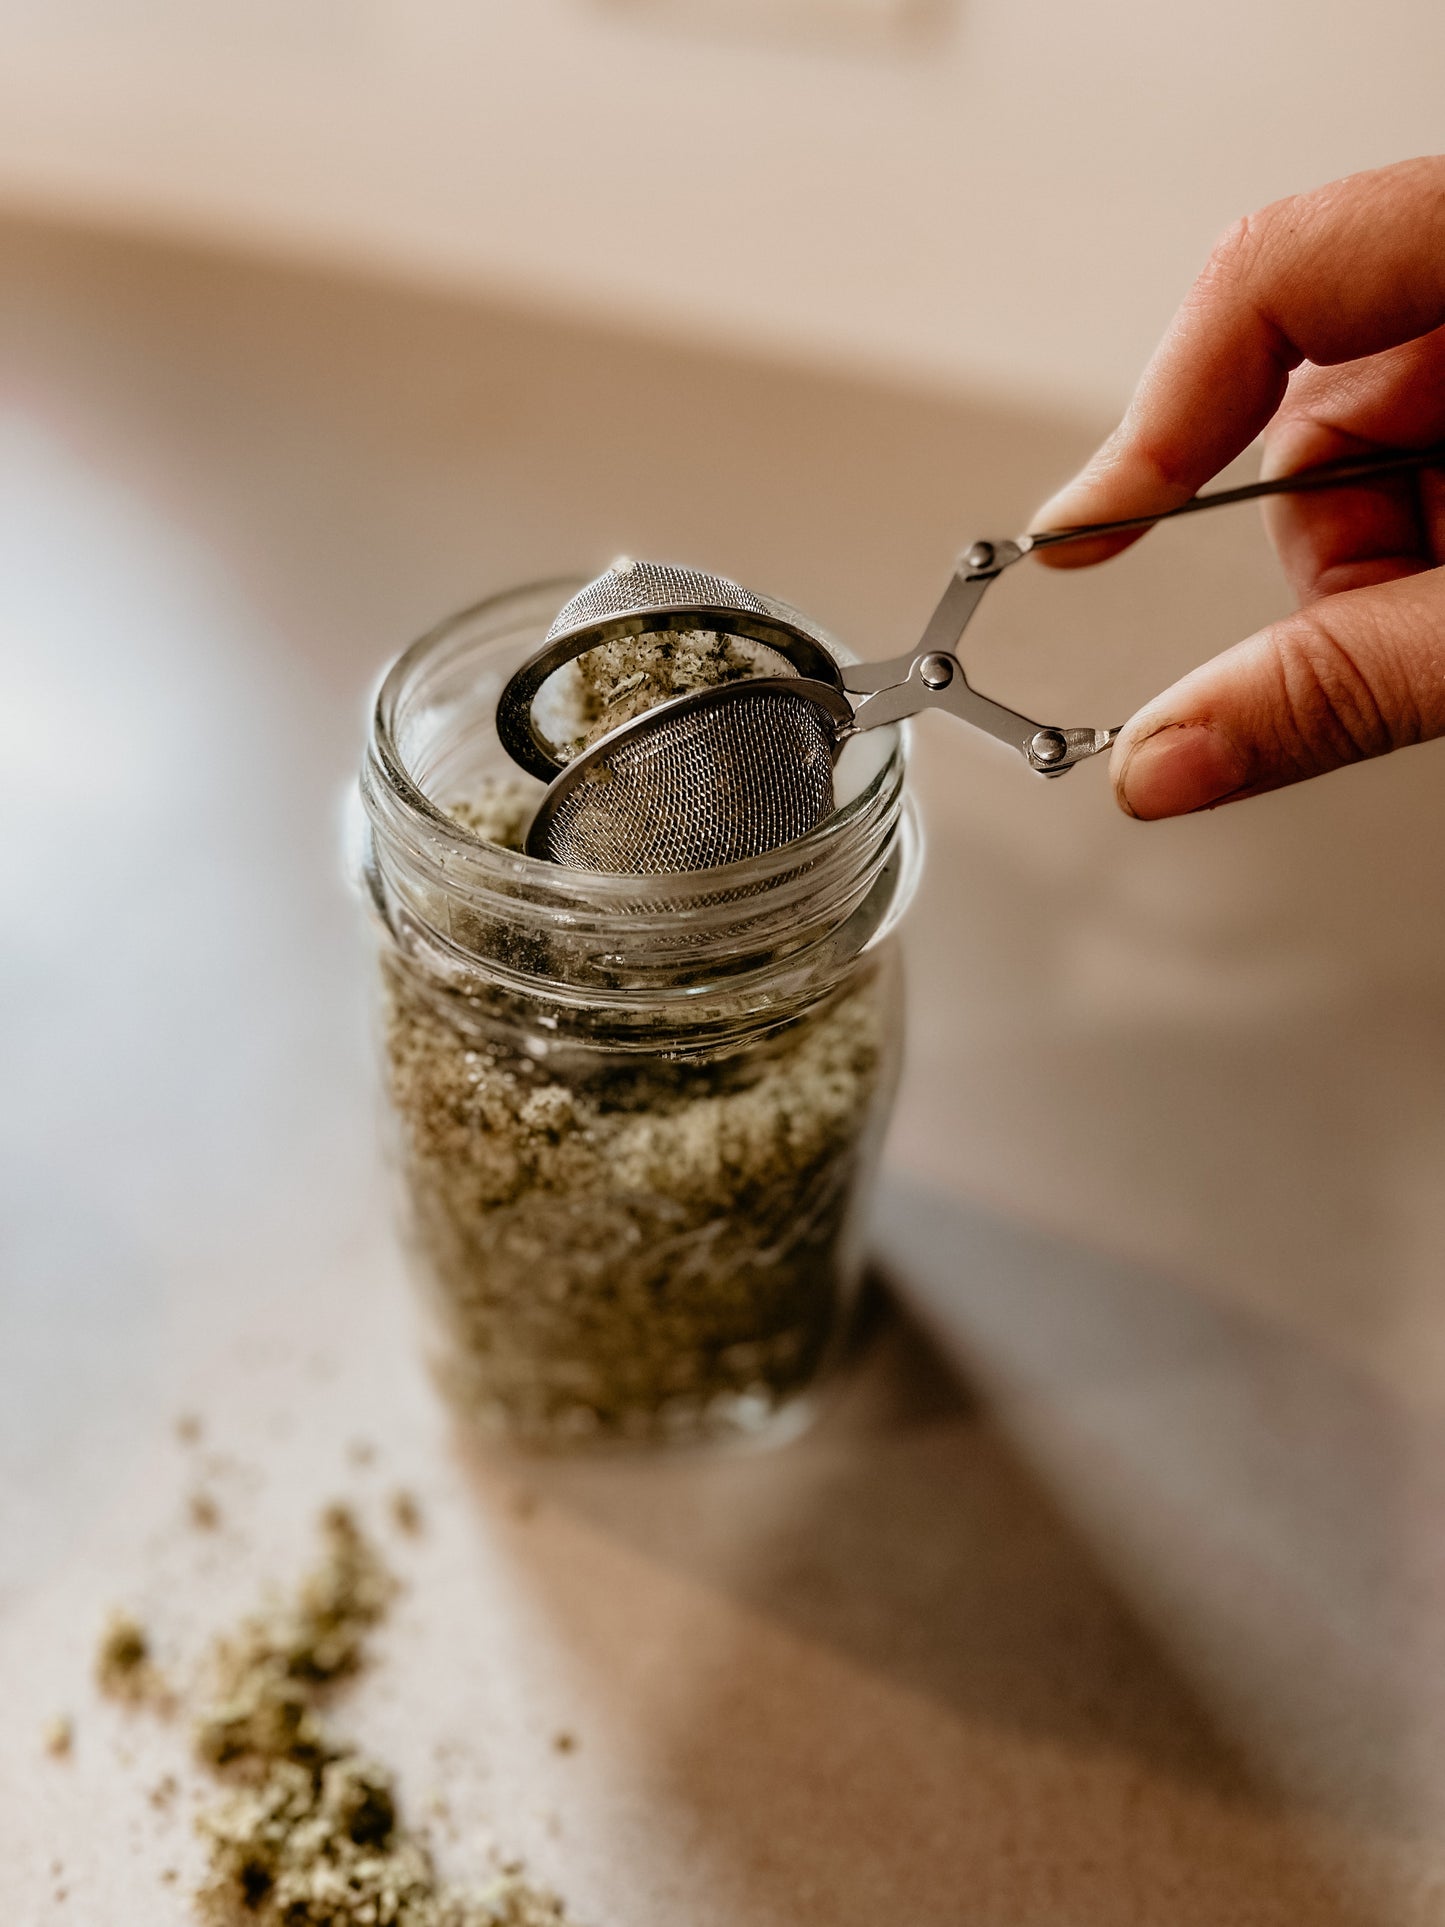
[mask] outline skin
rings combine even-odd
[[[1262,432],[1265,476],[1279,475],[1350,455],[1445,442],[1445,156],[1356,175],[1247,216],[1222,238],[1148,365],[1122,423],[1076,478],[1037,513],[1033,527],[1060,527],[1155,512],[1184,502]],[[1113,749],[1111,773],[1119,806],[1138,819],[1173,816],[1257,795],[1445,732],[1445,471],[1435,470],[1264,504],[1267,527],[1300,608],[1190,673],[1132,718]],[[1126,536],[1042,551],[1037,560],[1055,568],[1090,567],[1139,539]]]

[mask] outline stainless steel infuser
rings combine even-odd
[[[497,709],[498,735],[516,762],[549,783],[527,840],[528,855],[617,875],[705,869],[762,854],[806,834],[834,810],[833,766],[845,742],[863,731],[939,708],[1010,746],[1041,776],[1058,777],[1112,744],[1119,728],[1067,728],[1033,721],[973,689],[957,650],[986,590],[1007,569],[1038,548],[1143,529],[1165,519],[1266,495],[1306,492],[1444,462],[1445,447],[1353,459],[1201,496],[1163,514],[974,543],[965,551],[916,648],[884,662],[839,665],[823,632],[797,611],[721,577],[669,564],[622,559],[574,596],[558,614],[542,647],[509,681]],[[672,627],[738,636],[755,645],[756,675],[660,702],[567,762],[539,728],[533,704],[544,683],[568,662],[608,641]]]

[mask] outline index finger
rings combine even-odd
[[[1236,224],[1218,244],[1146,369],[1122,423],[1077,478],[1039,510],[1034,527],[1057,528],[1165,511],[1185,501],[1248,445],[1278,410],[1292,370],[1305,360],[1325,367],[1395,347],[1445,324],[1445,157],[1429,157],[1346,178],[1314,192],[1278,202]],[[1132,535],[1041,550],[1041,558],[1054,566],[1079,566],[1104,559],[1137,538]]]

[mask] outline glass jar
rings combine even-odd
[[[900,976],[892,933],[914,886],[919,850],[898,730],[874,730],[848,744],[838,766],[838,811],[799,843],[721,870],[641,879],[596,875],[539,862],[475,835],[448,812],[500,777],[521,783],[492,726],[498,694],[576,584],[557,581],[499,596],[440,625],[397,659],[379,692],[360,784],[367,825],[362,870],[379,940],[384,1074],[410,1260],[431,1308],[433,1364],[458,1410],[480,1429],[525,1448],[791,1434],[808,1416],[811,1394],[840,1351],[858,1289],[867,1196],[896,1082],[901,1042]]]

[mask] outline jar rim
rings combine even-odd
[[[557,607],[579,585],[577,577],[553,577],[485,597],[432,626],[400,653],[382,677],[374,702],[360,791],[371,829],[371,861],[404,873],[415,885],[484,913],[514,929],[551,930],[587,946],[635,954],[673,954],[683,937],[693,966],[721,962],[738,939],[753,949],[761,936],[773,940],[802,914],[835,932],[890,863],[905,815],[906,732],[894,726],[878,767],[852,797],[802,837],[769,852],[704,871],[622,876],[571,868],[501,847],[466,827],[437,803],[410,766],[400,740],[407,706],[447,655],[495,647],[507,623]],[[868,946],[894,925],[911,893],[917,860],[905,862],[889,910]],[[431,935],[451,950],[450,933],[427,915]]]

